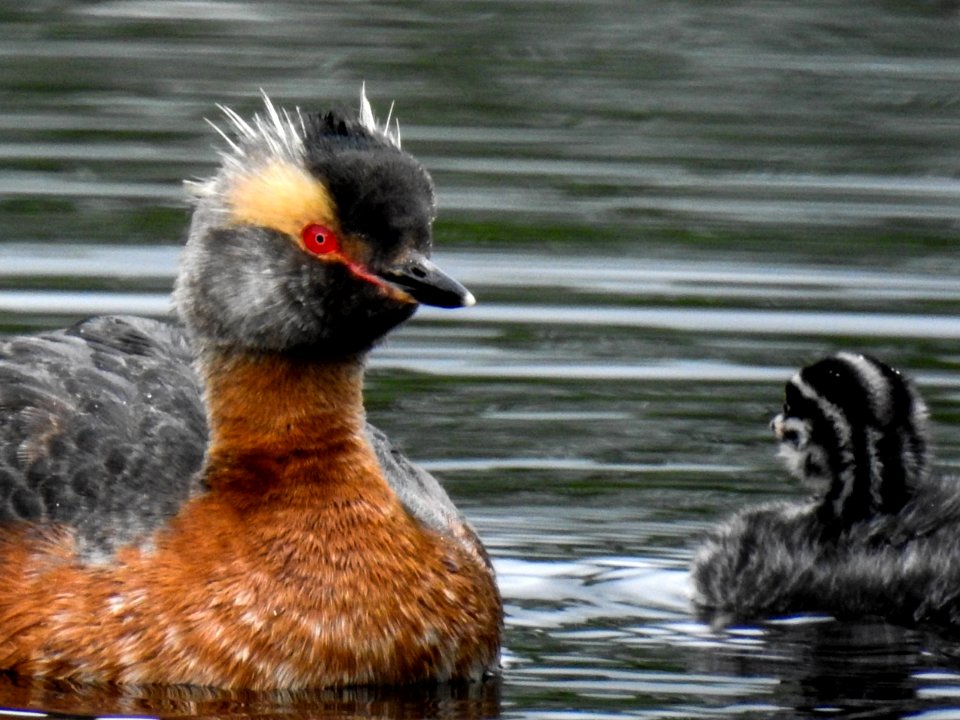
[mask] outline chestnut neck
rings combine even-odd
[[[282,458],[290,454],[321,453],[336,445],[363,438],[365,422],[362,394],[364,365],[362,355],[334,360],[315,360],[304,355],[275,353],[242,353],[214,350],[206,353],[200,364],[205,383],[206,403],[210,433],[208,459],[223,456],[241,457],[245,455]]]

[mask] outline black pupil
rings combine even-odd
[[[321,232],[317,232],[315,236],[315,242],[319,245],[323,245],[326,240],[325,234]]]

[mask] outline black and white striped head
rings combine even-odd
[[[927,468],[927,408],[910,381],[898,371],[869,356],[841,352],[804,368],[787,383],[784,408],[770,424],[780,443],[780,454],[793,474],[822,497],[821,512],[825,517],[846,524],[881,513],[895,512],[903,506]]]
[[[361,93],[361,111],[356,119],[339,113],[313,114],[280,111],[264,95],[264,112],[248,121],[223,107],[229,127],[220,133],[227,144],[219,170],[210,179],[191,184],[195,209],[175,291],[177,308],[201,349],[236,349],[255,352],[300,351],[327,356],[346,356],[364,352],[394,326],[411,316],[419,303],[451,307],[473,304],[470,293],[429,261],[435,205],[432,181],[423,167],[401,148],[398,128],[376,122],[366,97]]]

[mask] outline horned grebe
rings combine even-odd
[[[471,305],[473,295],[429,261],[435,205],[431,179],[418,162],[400,149],[398,129],[376,122],[364,94],[359,118],[279,112],[265,96],[265,113],[248,122],[229,110],[223,163],[213,178],[192,185],[195,206],[174,297],[184,329],[139,318],[99,317],[62,332],[0,340],[0,638],[0,667],[24,674],[127,683],[182,683],[260,689],[478,679],[498,667],[503,609],[485,548],[435,480],[394,450],[383,435],[366,424],[361,392],[365,357],[373,345],[423,303],[445,307]]]

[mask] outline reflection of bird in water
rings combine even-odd
[[[489,562],[481,543],[435,480],[393,450],[383,435],[365,424],[361,393],[365,353],[422,303],[448,307],[470,305],[473,296],[429,261],[434,204],[432,184],[425,170],[399,147],[399,132],[375,122],[365,96],[358,121],[337,114],[288,116],[266,100],[266,114],[250,123],[226,110],[233,132],[217,175],[194,186],[195,208],[174,297],[187,331],[138,318],[98,318],[61,332],[0,341],[0,667],[25,674],[138,683],[181,683],[252,688],[280,688],[478,678],[497,667],[502,608]]]
[[[803,369],[788,382],[783,410],[771,423],[790,471],[818,492],[812,502],[778,502],[745,509],[715,528],[696,554],[692,569],[695,605],[704,616],[718,623],[799,612],[825,612],[840,617],[876,616],[904,623],[960,624],[960,488],[955,481],[930,477],[927,467],[927,409],[911,383],[898,372],[872,358],[842,352]]]
[[[255,692],[200,686],[151,684],[141,685],[106,683],[84,683],[40,677],[25,677],[0,672],[0,692],[5,708],[43,708],[47,717],[74,718],[130,717],[134,707],[138,717],[148,713],[165,717],[226,717],[242,713],[243,717],[261,720],[297,717],[326,718],[368,717],[395,720],[418,720],[439,719],[475,720],[500,717],[503,682],[453,683],[434,683],[399,686],[368,685],[333,688]],[[4,710],[5,715],[14,715],[10,710]]]
[[[874,619],[864,620],[792,622],[765,625],[761,636],[751,635],[750,643],[725,642],[721,651],[690,653],[683,668],[688,674],[744,678],[777,678],[760,692],[764,705],[782,709],[778,713],[788,717],[809,718],[831,713],[838,717],[875,718],[904,717],[934,707],[938,699],[919,699],[916,691],[926,683],[917,676],[947,660],[941,653],[945,641],[932,631],[905,627]]]

